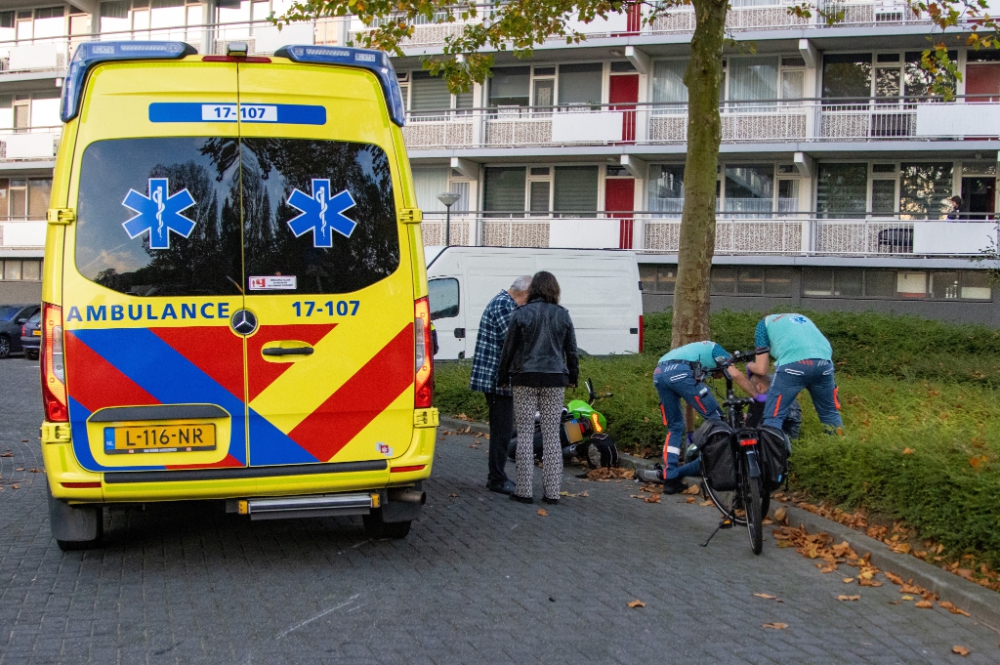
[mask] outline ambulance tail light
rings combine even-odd
[[[431,326],[428,297],[424,297],[415,301],[415,319],[414,323],[415,339],[415,408],[428,408],[432,406],[433,380],[433,345],[431,337]]]
[[[46,420],[52,422],[64,422],[68,421],[67,394],[65,382],[65,373],[63,345],[63,324],[61,307],[43,302],[42,319],[43,323],[41,377],[43,398]]]

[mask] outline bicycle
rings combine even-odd
[[[711,486],[703,462],[701,487],[703,494],[708,496],[723,515],[721,522],[702,546],[706,547],[720,529],[731,528],[734,523],[747,526],[752,551],[756,555],[761,554],[763,534],[762,526],[763,516],[768,512],[770,496],[766,489],[760,461],[760,452],[756,431],[743,428],[746,418],[745,409],[755,401],[749,398],[738,398],[734,392],[732,378],[725,372],[721,372],[726,382],[726,398],[721,405],[725,410],[725,419],[731,430],[730,443],[734,460],[736,483],[733,491],[720,491]],[[755,354],[737,351],[733,355],[733,362],[747,362],[753,359]]]

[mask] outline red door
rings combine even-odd
[[[636,138],[636,103],[638,102],[639,74],[629,74],[627,75],[614,75],[610,77],[609,101],[613,110],[624,111],[622,137],[622,142],[634,142]]]
[[[971,64],[967,65],[966,80],[966,95],[997,95],[1000,91],[1000,64]],[[989,98],[983,97],[967,100],[969,102],[983,103],[998,101],[996,96]]]
[[[633,230],[634,190],[635,180],[630,178],[608,178],[606,182],[605,210],[609,212],[611,217],[620,219],[620,234],[619,247],[623,249],[631,249],[633,245]]]

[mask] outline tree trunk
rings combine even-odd
[[[715,216],[718,159],[721,136],[721,121],[719,109],[719,93],[723,75],[723,51],[728,0],[692,0],[696,18],[696,25],[691,44],[691,59],[684,78],[689,98],[687,137],[687,154],[683,185],[685,197],[680,232],[678,271],[674,301],[672,328],[672,347],[709,338],[710,288],[711,265],[714,252],[716,223]]]

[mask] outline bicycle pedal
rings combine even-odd
[[[732,520],[726,519],[724,519],[720,524],[720,528],[726,529],[731,528],[732,528],[733,524]]]

